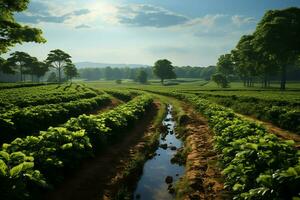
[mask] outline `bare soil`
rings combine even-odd
[[[111,199],[108,194],[108,191],[114,190],[112,182],[118,180],[118,174],[126,164],[126,160],[132,153],[134,147],[138,148],[143,143],[142,139],[147,130],[151,128],[152,121],[157,114],[159,104],[155,103],[149,110],[144,117],[136,123],[136,126],[130,131],[126,135],[122,140],[116,144],[111,146],[105,151],[93,158],[83,163],[71,176],[66,178],[63,183],[54,190],[45,195],[44,200],[84,200],[107,199]]]
[[[195,112],[194,109],[189,106],[185,105],[184,109],[189,119],[184,123],[185,129],[184,134],[186,138],[185,144],[185,148],[189,148],[190,151],[188,152],[186,164],[186,172],[183,178],[187,185],[186,191],[178,191],[183,193],[183,199],[188,200],[193,200],[200,199],[211,200],[226,199],[227,193],[224,189],[223,180],[220,170],[217,164],[218,157],[216,153],[213,148],[213,133],[209,129],[208,125],[207,120],[200,115],[201,114]]]

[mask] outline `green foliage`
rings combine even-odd
[[[285,129],[300,133],[300,126],[299,128],[300,120],[300,105],[297,100],[293,101],[290,98],[284,99],[283,98],[279,99],[267,98],[267,95],[263,98],[253,97],[249,94],[244,96],[235,95],[224,95],[221,93],[213,94],[215,93],[199,93],[198,96],[208,99],[217,103],[233,109],[237,112],[255,117],[262,120],[269,121],[278,126]]]
[[[46,42],[42,36],[42,32],[40,29],[32,28],[28,26],[23,26],[16,22],[14,16],[15,13],[25,11],[30,0],[15,0],[17,1],[2,0],[0,3],[0,39],[1,37],[0,44],[0,54],[6,53],[9,49],[11,47],[18,43],[20,44],[24,42],[37,42],[39,43]]]
[[[15,106],[22,108],[30,106],[34,106],[48,104],[54,104],[83,99],[95,97],[98,95],[89,88],[78,85],[77,84],[69,85],[66,84],[61,87],[51,84],[53,85],[34,87],[9,89],[3,90],[0,95],[0,104],[3,109],[0,109],[1,113],[7,110],[6,108],[10,109]]]
[[[300,152],[294,147],[294,141],[288,141],[282,140],[273,134],[269,133],[261,126],[255,123],[245,120],[238,116],[230,109],[213,103],[203,98],[200,98],[194,95],[182,94],[174,92],[170,93],[160,92],[159,93],[176,97],[182,100],[188,101],[193,104],[197,111],[202,113],[209,121],[210,126],[215,134],[214,138],[215,144],[215,148],[219,153],[220,163],[223,168],[223,172],[225,179],[225,187],[232,191],[233,199],[259,199],[264,200],[300,198],[299,190],[300,178]]]
[[[57,69],[59,77],[58,78],[59,84],[61,81],[61,74],[62,70],[68,67],[74,68],[74,65],[73,65],[71,60],[71,56],[65,52],[59,49],[55,49],[57,50],[51,50],[47,57],[46,62],[49,66],[54,68]],[[70,70],[72,71],[72,75],[74,75],[73,71],[74,72],[75,71],[74,69]]]
[[[27,107],[22,109],[13,109],[3,114],[0,114],[1,121],[7,121],[11,122],[10,125],[5,124],[1,127],[2,123],[0,126],[2,130],[2,136],[5,140],[5,134],[10,138],[15,136],[21,133],[26,134],[34,131],[46,129],[50,125],[57,125],[64,122],[71,117],[75,117],[85,112],[92,111],[106,104],[110,99],[108,95],[99,96],[87,99],[82,99],[65,103],[49,104],[31,107]]]
[[[120,79],[119,79],[115,81],[117,84],[122,84],[122,80]]]
[[[161,79],[161,83],[163,84],[165,79],[171,79],[176,78],[176,75],[174,71],[174,67],[173,67],[171,62],[165,59],[161,60],[159,60],[154,64],[153,71],[154,74]]]
[[[148,79],[148,75],[144,70],[140,70],[137,76],[137,81],[143,84],[147,83]]]
[[[112,68],[107,70],[106,68],[81,68],[78,70],[80,74],[80,77],[87,80],[101,80],[99,79],[109,80],[128,79],[135,80],[140,70],[146,71],[148,80],[150,79],[154,79],[156,78],[153,73],[153,68],[151,67],[141,67],[133,68],[123,67],[119,67],[117,68]],[[201,67],[181,66],[179,67],[175,66],[174,69],[175,75],[176,73],[177,78],[192,78],[199,79],[210,80],[211,75],[215,73],[216,71],[216,66]]]
[[[48,187],[44,178],[39,171],[34,169],[34,158],[31,156],[26,156],[24,153],[16,151],[12,153],[8,153],[4,151],[0,151],[0,198],[3,199],[13,200],[22,199],[31,199],[30,191],[33,191],[32,185],[35,185],[35,189]]]
[[[0,94],[0,103],[1,107],[0,112],[0,127],[1,131],[0,138],[0,142],[9,141],[17,137],[23,137],[30,133],[40,130],[44,130],[50,126],[57,125],[66,122],[71,117],[75,117],[84,113],[96,110],[110,102],[110,96],[106,95],[99,91],[95,91],[77,84],[60,85],[56,85],[35,87],[2,90],[5,92]]]
[[[218,60],[217,67],[217,71],[222,74],[226,76],[224,77],[228,77],[231,74],[233,74],[234,66],[233,61],[232,63],[232,58],[231,54],[224,54],[226,55],[221,55]]]
[[[139,93],[131,91],[125,90],[115,90],[109,89],[111,90],[103,90],[107,93],[111,95],[116,98],[126,102],[131,100],[131,99],[139,94]]]
[[[79,74],[77,70],[77,69],[74,64],[69,64],[65,66],[64,69],[64,74],[67,76],[68,80],[72,80],[72,78],[80,76],[79,75]]]
[[[242,37],[236,47],[232,52],[233,57],[232,57],[235,64],[235,71],[248,86],[253,86],[253,78],[258,77],[263,80],[265,87],[269,86],[270,76],[280,72],[281,78],[281,89],[284,90],[286,85],[287,73],[290,66],[296,65],[299,57],[300,51],[299,45],[300,41],[298,36],[300,33],[300,9],[295,7],[281,10],[271,10],[266,12],[264,16],[258,24],[255,31],[252,35],[246,35]]]
[[[51,72],[48,77],[47,79],[48,80],[46,81],[52,83],[50,82],[54,83],[52,82],[58,82],[58,80],[57,76],[55,72]]]
[[[37,61],[37,60],[32,63],[31,64],[30,71],[29,69],[29,74],[34,75],[39,79],[40,79],[40,77],[44,76],[47,71],[49,70],[48,65],[43,62]]]
[[[38,59],[29,55],[28,53],[16,51],[16,52],[10,54],[10,56],[4,64],[1,70],[5,73],[14,74],[17,72],[21,73],[20,74],[20,81],[23,81],[23,75],[25,74],[29,74],[33,76],[37,76],[38,78],[42,76],[48,71],[48,67],[45,63],[38,61]]]
[[[300,164],[300,155],[295,148],[293,141],[282,141],[274,135],[269,133],[259,125],[245,120],[235,115],[232,110],[219,106],[199,97],[174,94],[177,96],[188,100],[195,105],[196,109],[205,115],[209,120],[210,125],[213,129],[215,134],[215,147],[220,153],[221,158],[220,160],[224,169],[223,172],[226,178],[225,186],[231,189],[234,195],[234,199],[289,199],[293,197],[299,196],[299,187],[295,186],[300,184],[299,168]]]
[[[2,151],[0,151],[0,178],[3,178],[0,183],[5,186],[6,191],[0,193],[0,195],[6,195],[6,199],[14,199],[15,195],[23,194],[27,197],[35,196],[37,191],[30,190],[26,181],[21,183],[23,187],[19,188],[20,194],[14,193],[16,188],[8,186],[19,184],[19,180],[21,176],[16,176],[26,170],[35,170],[30,172],[31,177],[38,181],[28,184],[35,188],[42,184],[45,185],[51,185],[59,183],[62,179],[65,171],[76,167],[82,160],[93,156],[93,152],[96,152],[102,149],[107,145],[115,142],[115,139],[121,137],[137,120],[142,118],[147,109],[149,109],[153,99],[149,96],[140,96],[129,102],[114,109],[98,115],[91,115],[89,116],[83,115],[77,118],[72,118],[62,127],[50,128],[46,131],[42,131],[36,136],[28,136],[22,139],[18,138],[9,144],[3,144]],[[16,165],[12,165],[11,173],[8,176],[7,163],[5,159],[11,155],[18,153],[21,155],[30,155],[30,163],[25,163],[20,167],[18,162]],[[34,177],[33,172],[37,174]],[[11,177],[18,177],[13,179]],[[16,155],[14,158],[18,158]],[[42,178],[44,175],[45,179]]]
[[[223,87],[221,88],[225,88],[229,86],[229,83],[225,75],[219,73],[217,74],[212,75],[212,81],[216,82],[218,86]]]

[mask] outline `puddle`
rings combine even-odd
[[[168,110],[167,115],[162,123],[167,127],[166,131],[160,135],[160,147],[156,151],[155,156],[144,164],[143,173],[137,185],[137,187],[134,193],[134,199],[139,200],[169,200],[174,199],[174,195],[169,193],[168,188],[169,184],[166,183],[166,177],[170,175],[173,179],[173,184],[178,180],[180,176],[184,174],[184,166],[180,166],[177,164],[172,164],[171,160],[176,153],[175,147],[177,149],[183,146],[181,140],[177,139],[175,135],[175,121],[173,121],[172,110],[172,106],[168,104]]]

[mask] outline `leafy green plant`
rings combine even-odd
[[[33,191],[32,185],[35,185],[36,187],[43,188],[48,187],[43,177],[39,171],[34,169],[34,158],[31,156],[27,156],[21,152],[14,152],[10,154],[4,151],[0,151],[0,198],[3,199],[31,199],[30,191]]]
[[[0,168],[3,173],[3,179],[0,184],[11,185],[18,184],[19,179],[10,179],[7,173],[7,159],[8,155],[12,155],[16,152],[23,156],[22,163],[26,161],[24,165],[24,170],[31,170],[29,174],[33,174],[39,182],[32,181],[28,186],[32,185],[33,188],[37,188],[40,184],[45,185],[54,185],[58,183],[63,179],[65,172],[77,166],[83,160],[92,156],[98,151],[102,149],[107,145],[112,144],[116,138],[120,138],[137,120],[142,118],[143,114],[149,109],[152,103],[152,97],[148,96],[139,96],[126,104],[121,105],[116,108],[98,115],[84,115],[71,119],[61,127],[51,127],[46,131],[42,131],[36,136],[28,136],[24,138],[18,138],[8,144],[3,144],[2,150],[0,156]],[[25,181],[20,187],[20,194],[30,197],[39,193],[28,188]],[[14,193],[14,187],[8,187],[4,193],[8,199],[14,199],[17,193]],[[1,154],[6,159],[3,163]],[[25,155],[31,155],[27,158]],[[26,162],[29,158],[29,164]],[[22,197],[19,199],[26,199]]]

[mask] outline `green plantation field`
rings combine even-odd
[[[239,4],[237,0],[211,1],[112,1],[76,1],[24,0],[0,0],[0,200],[213,200],[300,200],[300,1],[291,0],[281,1],[262,0],[258,2],[246,0]]]
[[[119,174],[120,182],[114,186],[117,191],[109,195],[133,195],[134,188],[127,188],[127,184],[132,184],[132,177],[140,177],[134,173],[143,167],[144,163],[151,157],[158,144],[158,135],[164,130],[160,125],[162,117],[166,111],[165,104],[174,104],[174,118],[178,124],[177,135],[184,142],[182,158],[187,171],[181,175],[182,179],[178,180],[176,192],[179,199],[196,189],[188,185],[194,181],[189,173],[207,173],[207,171],[196,171],[199,160],[194,162],[189,161],[191,136],[208,134],[197,128],[191,132],[189,128],[198,115],[207,120],[198,122],[213,134],[210,147],[205,140],[199,147],[212,170],[219,174],[217,178],[208,173],[204,181],[218,180],[215,185],[223,186],[215,189],[215,195],[223,194],[223,199],[280,199],[297,197],[299,192],[300,175],[299,138],[300,101],[299,96],[300,91],[296,89],[284,91],[257,88],[241,89],[241,83],[234,85],[229,89],[222,90],[209,82],[195,79],[179,79],[163,86],[157,81],[151,81],[147,84],[139,84],[128,80],[118,84],[114,81],[80,82],[61,84],[16,86],[4,87],[0,91],[0,123],[1,135],[0,168],[1,172],[0,195],[1,199],[41,199],[45,190],[51,200],[61,195],[58,189],[62,183],[65,192],[73,193],[72,187],[87,177],[87,181],[83,189],[74,193],[72,197],[91,194],[104,187],[102,182],[96,187],[97,178],[104,177],[113,179],[114,173]],[[293,141],[274,133],[262,125],[240,116],[239,114],[270,122],[275,127],[280,127],[290,132],[297,141]],[[117,167],[105,159],[116,148],[123,153],[112,157],[126,160]],[[154,115],[148,125],[157,126],[153,135],[149,138],[149,132],[140,132],[132,133],[133,129],[146,130],[145,120]],[[96,171],[93,160],[99,160],[101,168],[116,168],[112,175]],[[138,147],[131,147],[122,141],[133,140],[132,135],[140,133]],[[147,144],[143,151],[138,150],[141,144]],[[130,153],[126,153],[128,148],[138,148]],[[159,110],[157,114],[153,113],[155,109]],[[202,186],[208,191],[210,187]]]

